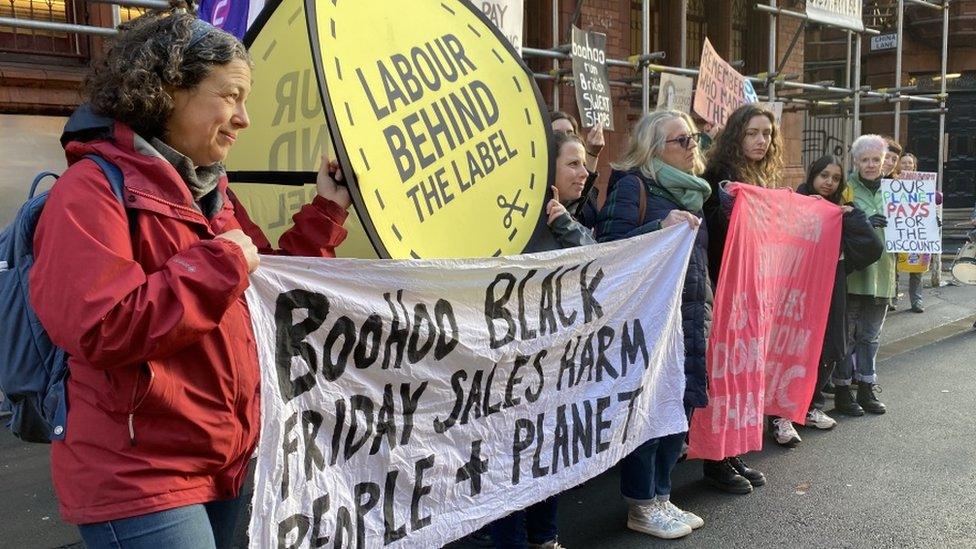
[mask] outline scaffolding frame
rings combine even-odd
[[[758,97],[770,102],[779,101],[784,104],[784,113],[831,107],[844,116],[844,146],[849,148],[854,136],[860,134],[861,119],[866,116],[893,115],[893,135],[899,140],[902,116],[939,113],[939,129],[937,163],[937,191],[942,192],[945,164],[947,160],[945,127],[948,97],[947,77],[949,13],[951,0],[897,0],[896,47],[894,88],[875,90],[862,84],[862,41],[864,35],[879,35],[880,31],[861,27],[811,21],[807,14],[778,7],[777,0],[768,0],[768,5],[758,2],[753,8],[768,14],[768,71],[754,76],[744,76],[751,82],[765,87],[765,94]],[[942,46],[939,94],[935,95],[902,93],[911,89],[902,86],[902,64],[905,4],[921,6],[942,12]],[[794,81],[803,76],[782,74],[783,68],[799,37],[810,23],[843,30],[846,34],[845,82],[843,87],[822,83],[808,83]],[[677,67],[653,63],[665,59],[664,52],[650,52],[650,0],[641,0],[641,52],[624,60],[606,59],[609,67],[626,67],[640,73],[639,79],[609,81],[609,85],[640,91],[642,115],[650,112],[650,96],[660,87],[651,84],[651,73],[659,74],[668,73],[694,77],[699,77],[699,70],[687,68],[687,24],[688,0],[679,0],[680,41]],[[552,108],[560,109],[560,84],[572,82],[571,70],[561,68],[561,61],[572,59],[569,44],[560,41],[560,0],[551,0],[552,22],[552,48],[548,49],[522,47],[522,58],[535,56],[552,59],[552,70],[548,73],[533,73],[535,79],[552,81]],[[120,6],[154,9],[168,9],[166,0],[90,0],[112,6],[112,28],[62,23],[55,23],[0,17],[0,26],[106,36],[117,34]],[[779,63],[777,52],[778,37],[777,26],[779,16],[803,21]],[[941,286],[941,253],[933,257],[931,281],[934,286]],[[894,106],[892,111],[862,113],[861,106],[888,102]],[[902,105],[914,103],[928,104],[929,108],[903,110]],[[799,94],[782,95],[785,90],[800,90]]]
[[[880,31],[868,28],[812,21],[807,14],[778,7],[777,0],[768,0],[768,4],[758,1],[753,9],[768,13],[768,71],[752,76],[744,76],[751,82],[765,88],[765,95],[759,96],[767,101],[782,101],[789,112],[835,106],[850,123],[845,123],[845,146],[849,147],[853,136],[859,134],[861,117],[891,114],[894,118],[894,136],[900,138],[901,116],[939,112],[938,172],[937,187],[941,193],[946,159],[945,138],[945,119],[948,98],[946,74],[947,70],[949,13],[952,0],[897,0],[896,49],[896,63],[894,88],[876,90],[861,84],[862,40],[864,35],[879,35]],[[904,14],[907,3],[942,12],[942,47],[939,94],[933,95],[903,93],[911,89],[902,86],[902,52],[904,33]],[[799,36],[810,23],[846,31],[845,83],[843,87],[824,83],[796,82],[802,75],[783,74],[782,70]],[[630,56],[627,60],[607,59],[607,66],[631,68],[641,76],[632,80],[611,80],[610,85],[640,90],[642,115],[650,112],[650,95],[658,87],[651,84],[651,74],[669,73],[694,77],[699,76],[699,70],[687,68],[687,24],[688,0],[680,0],[678,12],[681,18],[678,67],[653,63],[665,59],[664,52],[650,52],[650,1],[642,0],[641,21],[641,53]],[[560,40],[560,0],[551,0],[552,22],[552,47],[548,49],[522,47],[522,57],[540,57],[552,59],[552,70],[548,73],[534,73],[535,79],[554,81],[552,93],[552,108],[560,109],[560,84],[571,82],[571,70],[561,68],[561,61],[571,60],[569,44]],[[0,26],[37,29],[106,36],[114,35],[117,31],[113,28],[61,23],[55,23],[0,17]],[[778,20],[781,16],[802,21],[781,62],[777,62]],[[118,24],[118,6],[164,9],[169,5],[165,0],[90,0],[113,5],[113,23]],[[862,104],[891,103],[893,112],[861,113]],[[919,103],[930,106],[926,109],[902,109],[902,103]],[[783,95],[785,90],[800,90],[798,94]],[[933,280],[938,276],[938,270],[933,268]]]
[[[844,145],[849,148],[854,136],[860,135],[861,119],[867,116],[893,115],[894,121],[894,137],[900,140],[901,116],[939,113],[939,129],[937,161],[937,191],[942,191],[946,158],[945,125],[948,97],[947,86],[948,34],[951,0],[897,0],[895,87],[876,90],[862,84],[862,37],[882,34],[878,30],[862,27],[813,21],[804,13],[780,8],[775,0],[768,0],[768,5],[758,1],[753,8],[769,14],[768,56],[767,71],[754,76],[743,75],[751,82],[765,87],[765,94],[759,97],[770,102],[779,101],[784,104],[784,113],[833,106],[846,119]],[[906,4],[921,6],[942,12],[940,91],[937,95],[904,93],[915,89],[902,86],[902,54],[904,34],[904,16]],[[845,82],[843,87],[827,84],[796,82],[795,75],[782,74],[782,70],[800,35],[809,23],[846,32]],[[641,52],[625,61],[608,59],[607,66],[628,66],[641,73],[642,115],[649,112],[650,95],[657,87],[650,84],[650,73],[667,73],[698,77],[700,70],[687,68],[687,24],[688,0],[681,0],[678,9],[681,23],[678,67],[650,63],[664,57],[660,52],[650,53],[649,0],[642,0]],[[522,56],[544,56],[553,58],[553,71],[548,75],[536,74],[536,79],[556,81],[553,87],[553,109],[559,109],[559,83],[572,80],[563,77],[569,72],[560,68],[559,60],[572,58],[566,53],[568,46],[559,41],[559,0],[552,0],[552,50],[522,48]],[[778,17],[794,18],[802,21],[781,62],[777,63]],[[881,103],[893,104],[893,111],[862,113],[861,106]],[[932,284],[938,286],[941,282],[941,254],[933,259]],[[929,108],[903,110],[902,104],[921,103]],[[778,90],[800,90],[800,94],[778,95]],[[611,81],[611,85],[636,86],[629,82]]]

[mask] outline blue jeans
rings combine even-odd
[[[671,474],[681,455],[687,432],[681,432],[662,437],[650,439],[638,447],[620,462],[620,485],[622,497],[630,503],[639,504],[647,504],[659,497],[667,499],[671,492]],[[686,415],[690,421],[693,409],[686,406]]]
[[[244,499],[238,498],[230,500],[191,505],[128,518],[78,526],[86,546],[90,549],[172,549],[183,548],[206,549],[223,549],[232,547],[235,529]]]
[[[849,330],[848,341],[851,352],[845,359],[837,364],[833,376],[834,384],[842,386],[849,385],[854,377],[860,382],[872,384],[876,383],[876,358],[880,344],[880,336],[887,313],[887,303],[877,303],[874,296],[848,295],[847,304],[847,315]]]
[[[922,273],[909,273],[909,294],[912,307],[921,307],[923,303],[922,284]]]
[[[558,494],[522,510],[517,511],[492,523],[489,529],[497,549],[525,549],[528,543],[537,544],[543,544],[557,539],[557,512]]]

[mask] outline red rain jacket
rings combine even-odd
[[[65,146],[70,167],[53,188],[38,225],[34,242],[37,261],[30,273],[31,301],[51,339],[70,354],[67,393],[69,408],[66,440],[52,444],[52,475],[63,518],[69,523],[84,524],[130,517],[187,505],[236,497],[259,436],[259,363],[244,292],[249,283],[246,262],[238,246],[213,236],[242,227],[263,253],[274,253],[265,237],[226,190],[226,178],[217,187],[226,196],[222,210],[208,221],[195,207],[189,191],[173,167],[163,159],[140,152],[132,130],[117,122],[100,138],[89,142],[71,141]],[[334,249],[345,237],[343,208],[318,196],[294,216],[295,226],[280,239],[283,254],[334,257]],[[119,166],[124,173],[126,207],[135,210],[134,228],[96,163],[81,157],[94,152]]]

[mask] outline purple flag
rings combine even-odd
[[[200,18],[232,34],[241,40],[247,29],[249,4],[249,0],[202,0],[199,7],[198,14]]]

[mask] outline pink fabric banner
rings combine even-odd
[[[763,415],[777,415],[802,424],[814,390],[836,268],[839,257],[842,210],[825,200],[800,195],[789,189],[766,189],[744,184],[732,184],[727,189],[736,198],[726,242],[715,301],[714,317],[707,354],[709,406],[695,411],[690,429],[688,458],[721,459],[762,448]]]

